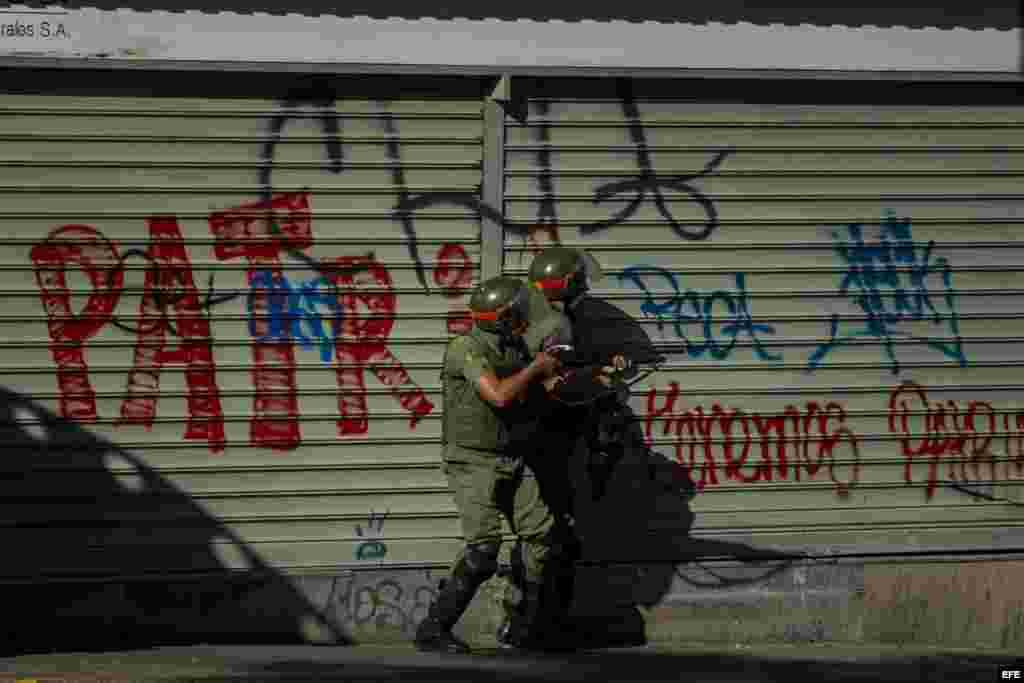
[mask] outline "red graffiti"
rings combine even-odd
[[[306,193],[276,195],[269,201],[253,202],[236,208],[210,213],[209,226],[216,239],[215,254],[219,261],[245,257],[249,264],[247,279],[249,285],[258,271],[270,271],[275,280],[282,277],[279,253],[309,248],[313,243],[308,197]],[[300,442],[294,351],[292,344],[273,341],[254,341],[253,348],[254,417],[251,423],[250,434],[252,444],[280,450],[293,450]],[[267,289],[252,288],[253,329],[257,340],[268,338],[270,323]]]
[[[725,479],[747,484],[775,479],[800,481],[804,473],[813,480],[824,466],[839,495],[845,497],[858,482],[860,473],[859,439],[846,424],[846,414],[841,405],[831,402],[822,407],[815,402],[808,402],[803,410],[788,405],[781,415],[766,415],[725,408],[715,403],[708,411],[702,405],[683,412],[675,412],[680,393],[678,383],[671,382],[661,407],[654,406],[659,392],[652,388],[648,393],[645,420],[645,437],[650,444],[656,417],[663,420],[662,436],[673,436],[676,461],[692,475],[699,468],[701,486],[718,485],[720,473]],[[839,476],[836,449],[844,441],[847,445],[850,475],[843,481]]]
[[[208,441],[212,450],[217,453],[224,449],[224,422],[216,380],[209,322],[201,312],[198,292],[194,284],[191,265],[175,217],[152,217],[147,220],[151,240],[147,253],[156,267],[146,270],[144,292],[139,305],[139,321],[133,368],[129,375],[119,424],[138,424],[150,429],[156,414],[161,367],[168,363],[184,363],[188,395],[187,402],[189,419],[184,438]],[[181,340],[176,349],[166,349],[168,328],[164,323],[165,301],[170,301],[176,316],[176,333]]]
[[[81,422],[93,422],[97,420],[95,393],[89,380],[84,343],[98,332],[110,319],[119,299],[123,284],[123,274],[119,267],[119,255],[115,246],[94,228],[82,225],[66,225],[51,232],[47,239],[31,248],[30,256],[34,263],[43,307],[47,314],[52,356],[57,368],[57,379],[60,396],[60,413],[63,417]],[[77,315],[72,312],[70,295],[64,273],[69,266],[78,266],[89,279],[92,290],[82,311]]]
[[[989,402],[971,401],[964,408],[955,401],[930,402],[923,387],[909,380],[896,388],[890,396],[888,425],[891,434],[899,435],[904,459],[904,478],[906,483],[913,483],[913,462],[922,459],[929,461],[925,495],[929,500],[933,497],[940,471],[940,462],[944,457],[948,463],[948,479],[956,482],[996,481],[1000,479],[1024,479],[1024,413],[999,415]],[[1005,444],[1005,459],[999,460],[991,449],[1001,441]],[[1004,464],[1001,478],[998,463]],[[912,422],[916,416],[917,425]]]
[[[442,295],[451,300],[451,304],[447,319],[447,329],[450,334],[455,335],[468,333],[472,327],[472,320],[462,303],[462,299],[471,286],[473,278],[473,264],[464,247],[456,243],[445,243],[439,250],[437,256],[437,264],[434,269],[433,278],[436,285],[442,289]]]
[[[71,224],[55,230],[31,251],[44,309],[47,313],[53,358],[56,362],[62,416],[79,421],[97,421],[97,409],[85,357],[85,342],[109,323],[138,337],[118,425],[133,424],[151,428],[156,416],[162,367],[168,363],[185,364],[189,419],[185,439],[205,439],[216,453],[225,448],[224,421],[216,379],[210,324],[203,312],[186,248],[175,217],[149,217],[150,244],[145,252],[136,252],[152,265],[146,271],[137,324],[129,326],[113,316],[124,287],[124,260],[136,250],[120,255],[117,246],[92,227]],[[250,427],[251,444],[289,451],[300,443],[293,339],[270,334],[270,287],[252,287],[256,275],[284,280],[280,255],[312,246],[308,195],[291,194],[210,214],[209,226],[216,239],[214,250],[218,260],[246,258],[252,333],[257,338],[253,346],[254,415]],[[368,427],[364,373],[368,371],[389,388],[398,402],[411,414],[411,428],[435,407],[387,346],[395,320],[396,299],[388,269],[370,255],[336,259],[348,272],[329,270],[322,274],[339,288],[344,315],[334,342],[339,390],[339,435],[364,434]],[[440,251],[435,278],[449,298],[461,297],[472,280],[472,263],[462,246],[447,243]],[[77,266],[88,276],[92,290],[81,312],[73,313],[65,275],[68,266]],[[168,348],[168,333],[180,339],[176,347]]]
[[[396,308],[396,298],[387,268],[373,258],[365,256],[350,256],[336,259],[334,263],[347,267],[361,264],[364,268],[340,275],[330,274],[329,278],[343,289],[342,302],[345,309],[342,331],[335,343],[338,364],[337,379],[340,389],[338,406],[341,417],[337,424],[339,436],[366,434],[368,427],[364,374],[369,369],[381,383],[390,388],[393,395],[405,409],[411,413],[410,427],[414,428],[423,416],[430,413],[434,407],[420,387],[413,382],[400,362],[387,347],[388,338],[393,327]]]

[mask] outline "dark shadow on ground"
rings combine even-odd
[[[285,681],[336,680],[349,682],[394,680],[407,681],[665,681],[723,681],[735,682],[801,680],[853,682],[954,681],[978,681],[997,680],[999,666],[1013,665],[1006,657],[908,656],[867,657],[861,652],[856,658],[826,655],[822,657],[796,655],[788,658],[740,655],[663,653],[652,651],[629,650],[582,653],[571,655],[532,655],[491,653],[461,657],[390,653],[386,656],[351,658],[342,662],[314,661],[298,658],[253,665],[246,676],[204,680]]]
[[[0,534],[5,559],[0,565],[0,603],[9,607],[0,632],[0,655],[40,652],[108,650],[191,643],[301,643],[316,640],[347,642],[340,626],[326,621],[299,591],[187,494],[129,452],[52,413],[22,395],[0,387],[0,441],[4,446],[0,466],[0,497],[3,501]]]

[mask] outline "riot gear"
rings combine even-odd
[[[600,280],[602,276],[601,268],[595,259],[585,251],[564,247],[551,247],[538,254],[531,264],[528,276],[531,286],[541,290],[549,300],[558,301],[570,305],[584,295],[596,281]]]
[[[528,291],[524,283],[516,278],[500,276],[488,280],[480,284],[471,295],[469,306],[472,318],[477,326],[485,331],[497,334],[506,339],[518,334],[522,334],[528,325],[529,313],[529,302]]]
[[[468,545],[456,565],[452,575],[440,588],[437,600],[432,604],[425,619],[418,626],[415,640],[416,648],[427,651],[440,651],[456,653],[469,653],[469,647],[450,632],[452,628],[469,606],[478,588],[494,574],[498,565],[497,559],[499,551],[498,545],[490,543]]]

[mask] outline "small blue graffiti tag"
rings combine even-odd
[[[343,309],[329,281],[323,276],[293,286],[283,274],[276,274],[270,270],[262,270],[252,274],[248,303],[250,335],[262,343],[296,341],[303,349],[311,349],[315,346],[319,349],[321,360],[328,363],[332,360],[335,341],[341,329]],[[263,311],[254,311],[257,292],[264,292],[266,305]],[[266,322],[268,328],[266,334],[260,335],[255,327],[257,317]],[[325,320],[329,322],[329,329],[325,329]]]
[[[838,289],[867,315],[865,327],[840,333],[840,315],[833,314],[830,321],[830,339],[810,354],[807,370],[818,368],[825,356],[841,345],[865,337],[874,337],[880,341],[893,374],[897,374],[900,368],[894,343],[896,337],[921,341],[964,367],[968,364],[961,340],[956,296],[952,284],[952,267],[946,258],[933,256],[934,240],[923,247],[915,246],[909,218],[898,219],[893,211],[888,211],[882,219],[878,241],[866,244],[861,224],[849,224],[844,235],[838,230],[830,231],[836,251],[847,267]],[[893,325],[913,321],[928,321],[937,326],[946,326],[950,335],[939,338],[923,337],[901,333]],[[943,291],[940,297],[928,289],[930,275],[938,275]]]
[[[357,560],[374,559],[383,559],[386,555],[388,549],[382,541],[384,521],[389,511],[378,515],[371,510],[368,519],[367,527],[365,531],[361,525],[356,525],[356,533],[358,537],[365,539],[356,547],[355,556]]]
[[[773,326],[754,322],[751,316],[744,274],[734,273],[736,291],[717,290],[706,294],[690,289],[682,293],[676,275],[660,267],[638,265],[625,268],[619,278],[621,284],[627,280],[647,294],[641,306],[642,314],[656,318],[658,327],[662,332],[666,318],[673,324],[676,335],[683,340],[687,354],[694,359],[707,354],[717,360],[726,359],[732,352],[739,337],[746,334],[751,339],[753,350],[758,359],[765,361],[779,361],[783,356],[767,352],[757,334],[776,334]],[[657,302],[648,286],[648,277],[661,278],[675,292],[662,302]],[[696,338],[703,338],[703,343],[694,342],[685,331],[691,324],[697,328]],[[716,307],[725,313],[716,322],[714,314]]]

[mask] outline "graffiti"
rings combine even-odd
[[[629,205],[607,220],[579,227],[581,235],[589,235],[622,223],[633,216],[650,196],[658,212],[677,236],[687,240],[696,241],[707,239],[719,226],[717,208],[712,200],[689,183],[699,178],[711,175],[730,154],[732,150],[724,150],[715,155],[705,166],[701,172],[685,176],[661,177],[655,172],[639,110],[634,98],[631,79],[620,79],[617,84],[624,118],[628,122],[630,137],[635,147],[638,176],[632,179],[605,184],[595,189],[593,201],[595,205],[616,198],[619,194],[635,193]],[[685,194],[701,206],[706,215],[705,224],[696,230],[692,230],[679,222],[668,207],[663,190],[670,190]]]
[[[390,164],[392,183],[398,194],[392,217],[401,224],[417,277],[424,291],[430,292],[415,223],[415,211],[439,203],[454,203],[497,220],[504,225],[504,217],[469,193],[425,193],[412,198],[407,186],[401,155],[401,134],[394,116],[386,110],[386,102],[378,102],[381,109],[381,123],[386,139],[386,154]],[[314,90],[297,94],[285,100],[282,110],[272,118],[269,125],[269,137],[262,150],[259,178],[264,205],[274,196],[273,177],[276,150],[288,120],[307,117],[300,110],[305,105],[312,105],[320,122],[328,169],[333,175],[344,172],[344,152],[340,134],[342,117],[337,113],[332,95]],[[447,323],[448,331],[455,335],[467,330],[468,317],[455,302],[468,290],[472,280],[471,262],[462,245],[447,243],[442,245],[437,255],[438,261],[434,271],[434,281],[445,297],[453,300]],[[304,261],[330,282],[351,272],[325,267],[301,251],[308,246],[302,239],[298,239],[271,217],[267,218],[269,233],[287,247],[289,255]]]
[[[703,589],[732,589],[763,584],[775,577],[791,569],[797,560],[790,558],[778,560],[778,564],[764,568],[757,566],[766,562],[762,560],[755,565],[757,573],[750,575],[749,568],[743,566],[740,576],[730,576],[720,570],[696,560],[688,565],[677,565],[675,573],[684,583],[694,588]]]
[[[846,242],[838,231],[829,231],[835,243],[835,249],[847,268],[838,291],[853,301],[868,316],[865,327],[840,334],[840,316],[833,313],[830,323],[830,340],[819,347],[809,358],[808,371],[817,368],[825,357],[839,346],[867,336],[880,340],[893,374],[898,374],[900,367],[894,342],[896,337],[918,340],[956,361],[962,367],[968,366],[960,335],[956,298],[952,283],[952,270],[947,258],[932,256],[934,241],[921,248],[915,246],[909,218],[899,220],[890,210],[882,221],[877,242],[866,244],[862,225],[847,225]],[[953,342],[901,333],[893,326],[910,321],[926,321],[938,326],[947,325]],[[936,298],[929,289],[929,276],[934,274],[940,277],[943,290],[940,305],[946,309],[941,311],[936,306]]]
[[[184,364],[188,396],[187,400],[189,420],[184,438],[209,441],[213,452],[223,451],[225,438],[223,415],[216,378],[210,323],[199,310],[199,299],[192,275],[192,269],[176,219],[172,216],[148,219],[150,238],[148,257],[163,267],[159,272],[147,271],[144,292],[139,303],[139,322],[133,367],[129,374],[119,424],[139,424],[150,430],[156,414],[162,365],[173,362]],[[167,309],[161,309],[157,302],[158,292],[176,291],[173,307],[177,315],[176,328],[180,342],[177,349],[167,349],[167,328],[159,322],[168,320]]]
[[[1024,412],[997,412],[989,402],[974,400],[963,406],[954,401],[930,402],[925,388],[912,381],[905,381],[890,394],[888,424],[890,433],[899,437],[904,461],[904,479],[907,484],[914,484],[914,464],[924,459],[928,464],[925,492],[927,500],[933,498],[939,480],[941,460],[945,459],[948,465],[947,476],[949,481],[962,484],[987,483],[1010,480],[1024,480]],[[1002,443],[1002,458],[995,455]]]
[[[401,205],[409,195],[400,153],[400,135],[393,116],[383,108],[382,113],[383,128],[387,139],[387,155],[392,164],[392,182],[398,193],[397,205]],[[407,239],[408,248],[415,265],[418,279],[425,291],[429,291],[424,272],[424,266],[419,254],[418,245],[413,214],[409,213],[401,213],[395,216],[400,222]]]
[[[415,428],[421,418],[431,412],[434,406],[420,387],[413,382],[400,362],[388,348],[388,339],[393,327],[397,301],[387,269],[378,261],[361,257],[341,257],[337,262],[343,265],[361,264],[363,268],[337,278],[335,282],[343,287],[342,302],[347,314],[342,322],[343,336],[336,344],[337,376],[339,388],[339,411],[342,418],[338,423],[338,432],[340,436],[367,433],[368,425],[364,376],[368,370],[383,384],[388,387],[401,406],[411,414],[410,428]]]
[[[313,241],[308,194],[298,192],[211,213],[208,222],[215,239],[213,251],[219,261],[246,259],[249,290],[246,299],[253,358],[254,414],[250,424],[251,444],[282,450],[294,449],[300,441],[294,347],[317,348],[326,362],[334,348],[339,390],[339,435],[360,434],[367,432],[364,373],[368,370],[390,389],[400,404],[412,414],[411,428],[434,407],[387,346],[397,304],[387,269],[371,255],[340,257],[318,267],[319,277],[295,285],[287,281],[280,258],[287,243],[309,249]],[[184,438],[207,440],[215,453],[224,450],[224,424],[213,358],[210,322],[203,312],[215,304],[201,300],[193,278],[191,264],[175,217],[157,216],[147,219],[151,242],[145,251],[132,250],[146,260],[145,281],[135,325],[117,324],[114,312],[123,295],[126,256],[97,229],[74,224],[58,228],[30,250],[43,307],[47,312],[52,356],[56,364],[61,416],[83,422],[99,420],[85,354],[85,343],[108,323],[137,336],[134,359],[118,424],[151,427],[156,415],[161,368],[168,363],[184,364],[189,418]],[[451,296],[461,296],[472,276],[469,258],[458,244],[441,248],[446,261],[434,274]],[[85,306],[75,314],[65,274],[69,267],[80,267],[92,286]],[[272,236],[268,220],[273,220],[287,240]],[[168,334],[179,338],[177,348],[168,348]],[[216,306],[234,299],[234,295],[217,300]],[[361,291],[368,286],[386,291]]]
[[[295,448],[300,440],[295,380],[295,362],[292,343],[275,335],[274,320],[281,330],[281,315],[276,315],[270,292],[286,290],[279,263],[280,241],[266,240],[265,201],[210,215],[210,226],[218,241],[214,251],[220,261],[244,256],[248,261],[250,331],[257,343],[253,344],[253,378],[256,389],[251,435],[253,443],[283,450]],[[339,390],[339,435],[366,434],[367,426],[364,374],[368,369],[391,390],[404,408],[412,413],[411,428],[434,407],[422,390],[412,382],[401,363],[387,347],[397,304],[388,270],[373,257],[351,256],[332,260],[337,269],[325,268],[322,272],[325,282],[338,288],[341,304],[348,313],[343,317],[334,297],[316,293],[314,303],[332,307],[341,335],[333,332]],[[289,221],[276,221],[292,243],[307,249],[312,243],[307,195],[276,196],[271,208],[289,213]],[[358,291],[367,287],[384,288],[384,292]],[[321,340],[328,336],[320,325]],[[370,315],[359,315],[364,307]]]
[[[160,281],[148,276],[140,306],[140,327],[119,424],[139,424],[149,429],[155,417],[161,367],[168,363],[183,363],[186,367],[188,419],[184,438],[207,440],[215,453],[223,450],[224,438],[223,416],[218,393],[208,322],[191,309],[197,299],[190,266],[176,221],[166,217],[149,219],[151,241],[150,256],[167,264],[166,277]],[[52,356],[56,365],[61,416],[81,422],[94,422],[99,419],[85,355],[85,342],[111,321],[123,288],[123,273],[115,270],[120,258],[116,246],[98,231],[88,226],[70,225],[55,230],[31,251],[43,307],[47,314]],[[163,327],[145,325],[153,313],[154,291],[175,286],[182,292],[176,308],[181,341],[176,349],[167,349]],[[77,315],[71,311],[71,297],[66,280],[67,267],[78,265],[88,277],[92,290],[82,311]]]
[[[781,361],[781,355],[769,354],[757,334],[776,334],[773,325],[754,323],[750,310],[744,274],[734,273],[736,291],[717,290],[706,295],[689,288],[683,294],[675,274],[660,267],[639,265],[628,267],[618,276],[621,283],[629,282],[647,294],[640,310],[644,316],[655,316],[659,330],[663,331],[664,319],[670,320],[676,335],[682,339],[686,353],[692,358],[699,358],[706,354],[717,360],[727,359],[733,351],[739,337],[744,334],[750,338],[753,351],[761,361]],[[656,301],[649,285],[649,280],[644,278],[656,278],[670,286],[674,293],[662,302]],[[715,307],[726,310],[725,316],[715,317]],[[687,329],[692,324],[697,330],[697,335],[687,335]],[[691,337],[703,339],[703,343],[694,342]]]
[[[174,279],[182,276],[182,267],[186,268],[191,279],[191,266],[187,264],[172,267],[153,257],[149,249],[129,249],[120,254],[116,265],[106,271],[107,288],[120,289],[115,280],[123,277],[128,270],[129,260],[134,258],[145,262],[143,271],[146,281],[173,284],[166,286],[156,287],[145,293],[151,297],[144,323],[120,316],[115,313],[108,319],[112,325],[129,334],[151,334],[162,330],[174,337],[184,337],[176,322],[177,312],[183,301],[192,295],[185,287],[173,287]],[[208,277],[208,286],[202,297],[196,301],[189,301],[189,310],[205,315],[215,308],[233,301],[246,299],[249,293],[246,289],[218,290],[214,288],[214,274]],[[341,275],[361,267],[341,268],[318,262],[315,271],[322,274],[322,283],[331,283],[326,275]],[[338,293],[333,285],[329,285],[335,300]],[[157,220],[161,217],[148,217],[147,223]],[[368,257],[373,258],[373,252],[367,252]]]
[[[273,210],[279,207],[274,206],[273,173],[276,147],[280,144],[283,131],[288,122],[295,118],[306,118],[300,110],[304,103],[312,104],[317,110],[317,117],[320,123],[329,169],[333,174],[340,174],[344,169],[343,148],[341,143],[340,124],[332,95],[323,93],[303,93],[287,98],[284,102],[281,110],[272,117],[269,126],[269,136],[261,150],[258,180],[261,190],[261,205],[265,210],[265,237],[271,237],[277,245],[276,253],[285,252],[290,256],[305,263],[312,269],[321,271],[320,263],[302,251],[309,246],[301,234],[295,235],[287,229],[289,225],[282,226],[277,221]]]
[[[627,206],[606,220],[580,225],[577,232],[584,237],[608,230],[631,219],[646,202],[653,202],[659,214],[676,236],[689,241],[706,240],[719,226],[718,210],[714,201],[691,183],[712,175],[734,151],[730,149],[720,151],[711,158],[699,172],[686,175],[662,176],[655,170],[645,128],[628,79],[621,79],[618,86],[620,103],[636,153],[637,175],[628,179],[606,183],[595,188],[591,202],[597,205],[617,199],[622,195],[632,195]],[[536,129],[540,144],[538,152],[540,196],[537,219],[532,224],[524,225],[506,219],[502,212],[469,193],[433,192],[412,196],[403,194],[395,208],[396,215],[405,219],[416,211],[433,206],[448,205],[465,208],[502,227],[505,234],[522,238],[532,251],[539,251],[545,244],[537,237],[544,233],[553,244],[561,244],[558,221],[551,159],[549,105],[543,100],[537,104],[540,120]],[[705,213],[704,223],[696,228],[681,223],[672,212],[664,191],[680,193],[697,203]]]
[[[544,248],[544,243],[538,239],[538,234],[545,234],[548,240],[556,245],[561,244],[558,223],[558,219],[551,158],[551,133],[548,118],[550,107],[546,99],[537,103],[537,112],[540,120],[536,129],[539,145],[537,160],[539,168],[538,182],[541,194],[536,224],[529,226],[526,239],[532,253],[538,253]]]
[[[252,347],[252,374],[255,391],[250,437],[253,444],[280,450],[290,450],[297,447],[300,439],[294,349],[291,344],[274,340],[270,328],[270,304],[268,291],[252,287],[254,279],[268,272],[276,284],[283,278],[280,257],[285,242],[303,250],[310,247],[313,241],[308,198],[307,194],[292,194],[243,205],[234,209],[211,213],[208,225],[215,238],[214,254],[221,262],[243,257],[248,263],[247,280],[252,292],[248,301],[252,324],[250,330],[256,340]],[[271,235],[270,222],[277,226],[275,231],[288,236],[285,241]],[[286,211],[289,219],[281,222],[276,218]]]
[[[284,128],[291,119],[308,117],[301,110],[303,106],[312,105],[319,120],[329,171],[336,175],[344,172],[344,152],[340,134],[342,117],[337,113],[333,95],[323,88],[321,92],[315,90],[299,93],[284,100],[281,110],[270,119],[269,136],[261,152],[261,163],[258,180],[264,206],[274,197],[273,180],[276,150],[281,141]],[[415,202],[411,202],[401,160],[400,132],[394,118],[386,109],[382,109],[381,120],[387,142],[387,155],[391,163],[392,181],[398,195],[393,216],[401,225],[407,239],[407,247],[414,264],[417,277],[423,289],[429,291],[425,273],[425,266],[419,251],[419,242],[414,220]],[[274,238],[280,238],[288,248],[289,255],[304,261],[313,268],[319,269],[319,265],[302,251],[307,245],[301,240],[290,240],[288,232],[274,220],[268,220],[269,232]],[[479,200],[470,193],[454,193],[456,202],[479,206]],[[436,197],[440,201],[445,201],[445,197]]]
[[[806,474],[808,480],[815,479],[824,468],[838,495],[845,498],[860,479],[860,439],[846,423],[847,417],[843,407],[831,401],[823,406],[809,401],[802,410],[790,404],[781,414],[746,413],[740,409],[724,408],[717,403],[707,410],[700,405],[684,412],[675,409],[681,393],[677,382],[671,382],[660,407],[655,406],[659,393],[654,387],[648,391],[646,412],[644,418],[646,442],[651,445],[654,422],[659,418],[663,420],[662,436],[670,436],[674,439],[675,459],[695,480],[694,471],[700,469],[700,486],[719,485],[720,478],[747,484],[777,479],[799,481]],[[840,470],[846,464],[848,475],[842,479]]]
[[[331,362],[342,318],[341,304],[330,291],[324,292],[325,288],[330,290],[330,283],[322,276],[313,280],[292,285],[284,274],[275,279],[273,271],[256,271],[250,283],[251,288],[248,303],[250,318],[250,334],[260,343],[295,341],[304,349],[318,348],[322,362]],[[269,328],[265,336],[259,336],[252,303],[262,295],[269,303],[268,317],[267,321]],[[324,330],[324,318],[319,306],[325,306],[330,309],[328,330]]]
[[[425,570],[422,581],[404,585],[395,579],[384,579],[359,585],[359,580],[355,574],[336,579],[328,603],[328,609],[336,614],[341,622],[364,626],[370,623],[395,626],[403,632],[411,631],[424,619],[430,606],[436,599],[438,592],[430,570]]]
[[[446,327],[449,334],[456,335],[468,333],[472,327],[472,320],[462,302],[472,284],[473,276],[472,262],[463,246],[456,243],[445,243],[439,250],[436,258],[437,262],[433,273],[435,285],[440,288],[443,296],[451,301],[446,321]]]
[[[60,395],[60,412],[62,416],[80,422],[94,422],[98,419],[94,391],[90,383],[84,351],[85,342],[99,331],[109,320],[120,296],[123,280],[122,273],[106,274],[118,261],[117,247],[94,228],[82,225],[68,225],[54,230],[45,240],[31,248],[30,257],[34,264],[43,308],[47,314],[51,354],[55,364]],[[76,315],[71,308],[71,299],[64,272],[68,266],[79,266],[88,278],[93,290],[80,314]]]
[[[361,525],[356,525],[356,534],[359,538],[363,539],[356,548],[355,554],[356,560],[373,559],[383,559],[388,551],[382,540],[383,534],[383,525],[389,511],[378,515],[371,510],[365,531]]]

